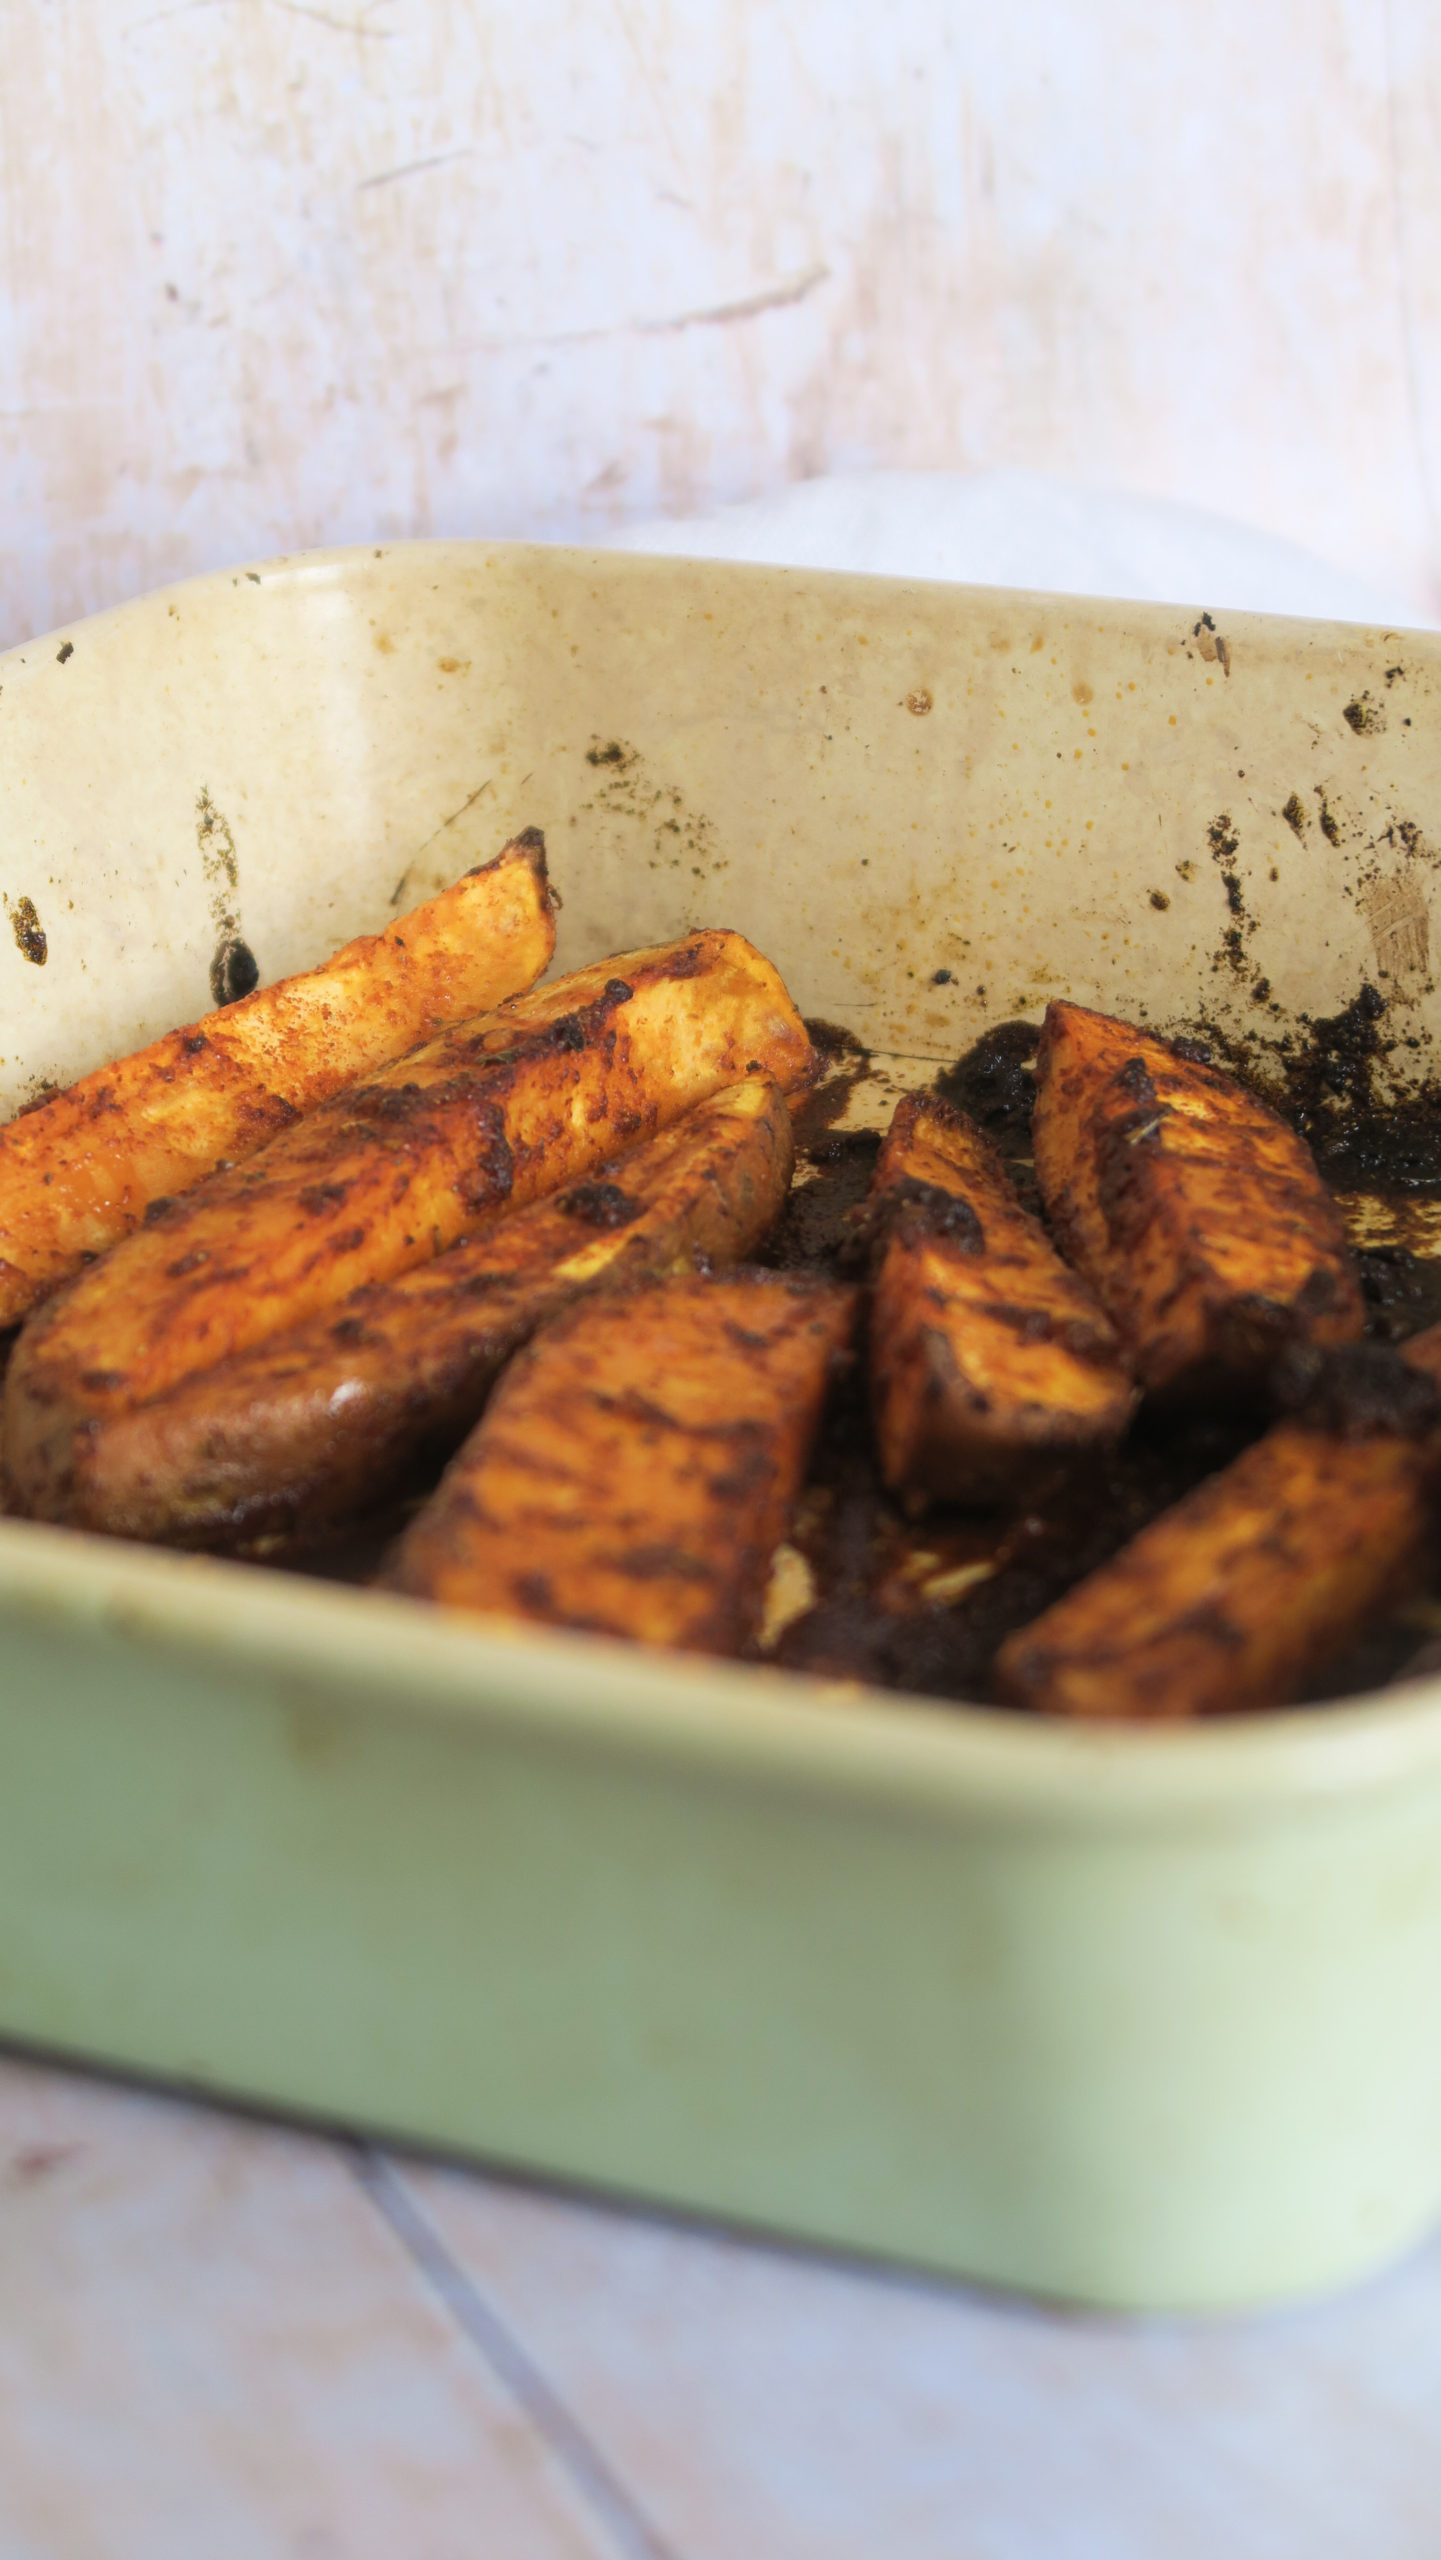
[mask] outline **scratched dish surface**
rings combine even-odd
[[[845,1684],[433,1621],[406,1602],[0,1523],[0,2031],[41,2043],[799,2234],[1092,2301],[1219,2304],[1315,2290],[1404,2246],[1441,2203],[1441,1691],[1426,1683],[1368,1703],[1192,1734],[1062,1733],[975,1708],[936,1711]],[[1164,1027],[1204,1020],[1253,1054],[1378,985],[1402,1070],[1426,1073],[1437,1026],[1427,907],[1441,820],[1441,640],[794,573],[460,544],[342,553],[205,580],[32,645],[0,662],[1,1101],[8,1109],[206,1008],[215,972],[272,980],[428,895],[527,825],[543,826],[562,898],[560,968],[713,921],[740,928],[777,962],[803,1010],[855,1032],[876,1055],[867,1108],[1053,992]]]
[[[748,932],[776,960],[802,1012],[848,1023],[873,1049],[947,1061],[988,1025],[1061,994],[1130,1019],[1169,1023],[1198,1012],[1245,1036],[1342,1008],[1365,975],[1403,992],[1418,1035],[1441,1029],[1426,910],[1441,845],[1441,641],[1245,617],[1215,631],[1194,612],[502,546],[415,544],[205,579],[10,654],[0,676],[0,881],[13,931],[1,939],[0,1107],[8,1108],[208,1008],[217,951],[243,940],[267,983],[431,895],[528,824],[543,826],[563,898],[557,970],[718,921]],[[43,970],[22,947],[34,917],[47,945]]]

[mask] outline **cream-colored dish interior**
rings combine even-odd
[[[544,827],[564,905],[557,968],[715,920],[738,925],[772,953],[805,1012],[848,1024],[875,1049],[936,1061],[953,1056],[988,1022],[1039,1009],[1054,991],[1156,1024],[1204,1018],[1256,1041],[1341,1007],[1370,977],[1428,1047],[1440,1023],[1429,910],[1441,839],[1441,638],[1169,610],[513,546],[429,544],[326,555],[203,580],[33,644],[0,662],[0,886],[10,914],[28,897],[48,940],[43,969],[0,935],[0,1107],[209,1008],[209,963],[222,933],[241,933],[268,981],[429,894],[527,823]]]
[[[557,969],[715,921],[739,926],[776,960],[804,1011],[845,1026],[873,1050],[873,1073],[850,1095],[846,1125],[880,1125],[900,1092],[1000,1018],[1039,1012],[1054,991],[1165,1027],[1210,1022],[1258,1056],[1375,982],[1387,996],[1405,1070],[1424,1072],[1441,1012],[1431,953],[1430,896],[1441,845],[1441,639],[1204,613],[511,546],[440,544],[328,554],[205,579],[33,644],[0,663],[0,888],[13,930],[0,937],[0,1104],[9,1109],[205,1009],[217,944],[242,937],[267,982],[426,897],[526,825],[543,827],[562,904]],[[1384,1241],[1392,1213],[1364,1198],[1351,1204],[1357,1236]]]

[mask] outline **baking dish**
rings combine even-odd
[[[1441,2210],[1441,1685],[1183,1732],[1091,1731],[439,1617],[402,1600],[0,1521],[0,2032],[13,2040],[566,2179],[1044,2294],[1121,2307],[1223,2308],[1302,2295],[1355,2276],[1408,2245]],[[1268,1038],[1379,983],[1426,1065],[1439,1015],[1429,958],[1430,847],[1441,842],[1441,638],[527,546],[443,543],[336,552],[209,577],[50,636],[0,660],[1,1108],[203,1011],[218,944],[244,940],[268,980],[422,898],[528,823],[545,828],[563,906],[560,967],[711,921],[739,926],[776,960],[804,1011],[853,1028],[884,1057],[886,1092],[1056,991],[1163,1027],[1199,1018]]]

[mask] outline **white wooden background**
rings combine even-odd
[[[1190,501],[1288,536],[1434,613],[1441,601],[1441,15],[1434,0],[909,0],[389,0],[3,0],[0,43],[0,641],[231,558],[337,540],[443,533],[577,535],[744,497],[832,469],[1020,467]]]

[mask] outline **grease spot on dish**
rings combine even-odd
[[[24,957],[34,965],[44,967],[48,958],[48,937],[41,923],[33,901],[27,896],[21,896],[8,905],[14,941]]]

